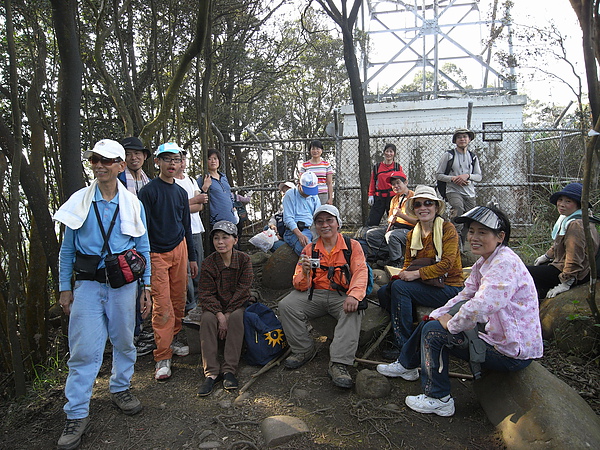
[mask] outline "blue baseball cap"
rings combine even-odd
[[[164,153],[171,153],[178,154],[186,151],[180,147],[175,143],[171,142],[161,144],[155,152],[155,156],[158,156]]]

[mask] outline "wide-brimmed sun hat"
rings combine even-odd
[[[415,190],[412,198],[408,199],[407,204],[406,210],[408,214],[415,216],[413,205],[416,199],[427,199],[432,200],[437,202],[438,208],[437,214],[442,215],[445,210],[445,203],[442,199],[437,196],[435,189],[429,186],[423,185],[418,185]]]
[[[549,199],[550,203],[556,205],[558,200],[560,196],[565,196],[577,202],[581,205],[581,200],[583,185],[580,183],[574,182],[576,183],[571,183],[567,185],[561,190],[552,194]]]
[[[452,143],[454,143],[455,144],[457,139],[457,135],[462,134],[467,134],[469,137],[470,141],[473,141],[475,137],[475,133],[470,130],[465,128],[458,128],[460,129],[456,129],[453,135],[452,139]]]

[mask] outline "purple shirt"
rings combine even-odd
[[[519,257],[507,246],[499,246],[485,261],[482,257],[473,265],[471,274],[465,282],[465,287],[457,296],[451,299],[443,306],[433,311],[429,316],[438,318],[449,311],[454,304],[464,300],[468,300],[448,323],[448,330],[453,334],[473,328],[477,322],[486,323],[486,333],[479,333],[481,339],[493,346],[501,353],[515,359],[523,360],[543,357],[543,346],[537,294],[533,280],[527,269]]]

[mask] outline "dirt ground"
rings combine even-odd
[[[505,447],[479,404],[469,381],[454,378],[452,391],[456,404],[456,414],[451,418],[419,414],[408,409],[404,404],[404,396],[421,392],[420,383],[391,378],[392,392],[389,398],[374,400],[360,399],[353,390],[344,390],[333,386],[327,375],[328,343],[324,336],[316,336],[320,349],[316,358],[304,367],[292,372],[279,366],[260,376],[243,396],[219,388],[209,397],[199,398],[196,394],[202,379],[199,354],[173,358],[173,376],[166,382],[155,382],[152,354],[138,358],[131,388],[144,405],[143,411],[136,416],[125,416],[112,405],[109,397],[110,357],[107,353],[95,387],[91,403],[92,430],[85,436],[80,449],[107,449],[264,448],[265,444],[260,432],[260,422],[267,417],[280,414],[296,416],[307,423],[311,433],[279,447],[292,449],[367,448],[391,448],[500,449]],[[16,404],[3,403],[0,407],[2,415],[0,449],[43,449],[54,448],[63,428],[65,416],[62,410],[65,401],[62,384],[33,399]],[[561,371],[563,376],[599,412],[598,383],[600,379],[597,361],[571,360],[553,349],[548,355],[548,363]],[[241,387],[259,368],[242,364],[238,373]],[[452,361],[450,371],[468,374],[468,368],[460,362]],[[278,297],[279,292],[270,292],[264,299],[266,303]],[[350,372],[354,378],[357,372],[367,366],[360,365]],[[376,352],[371,358],[380,359]]]

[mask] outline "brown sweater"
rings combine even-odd
[[[453,224],[445,220],[443,226],[442,249],[442,259],[436,264],[419,269],[421,279],[431,279],[446,275],[445,284],[451,286],[463,287],[464,279],[462,272],[462,263],[459,248],[459,237]],[[413,259],[424,258],[435,258],[436,254],[433,242],[433,232],[422,238],[423,248],[417,252],[415,258],[411,257],[410,245],[413,231],[410,231],[407,236],[407,244],[403,269],[407,268]]]

